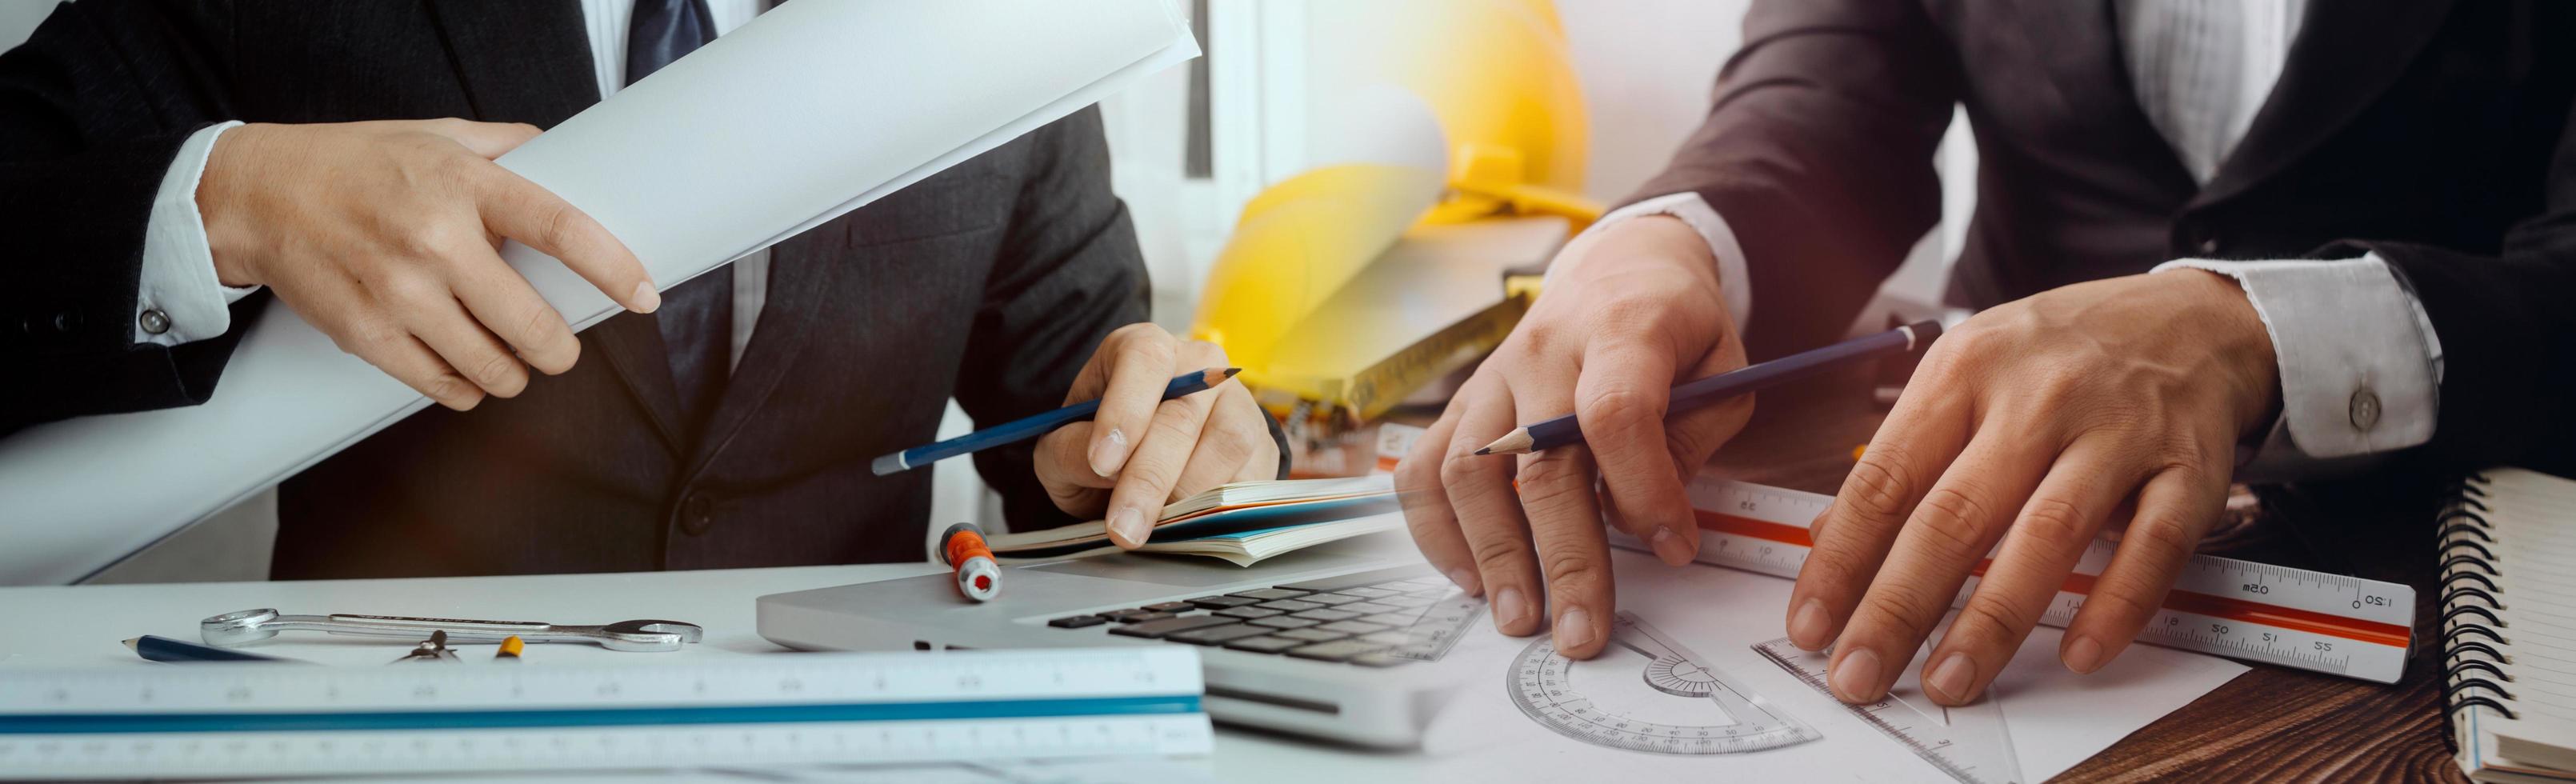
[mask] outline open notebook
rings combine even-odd
[[[2497,469],[2468,477],[2437,521],[2441,527],[2444,692],[2462,769],[2479,782],[2576,782],[2576,481],[2519,469]]]
[[[1398,509],[1390,474],[1345,478],[1274,480],[1230,483],[1166,505],[1143,551],[1208,555],[1247,566],[1264,558],[1315,544],[1389,529],[1401,522],[1388,514]],[[1116,551],[1106,534],[1105,522],[1097,520],[1044,530],[996,535],[987,540],[997,556],[1006,560],[1048,560]]]

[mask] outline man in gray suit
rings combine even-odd
[[[1101,415],[1032,444],[980,453],[975,461],[1018,527],[1105,515],[1118,542],[1134,545],[1166,499],[1229,481],[1284,473],[1275,431],[1238,383],[1166,403],[1160,390],[1178,372],[1225,364],[1222,353],[1146,325],[1146,278],[1124,206],[1109,190],[1107,152],[1096,110],[1078,113],[735,264],[659,293],[627,248],[583,213],[490,160],[759,12],[757,0],[451,0],[301,5],[88,0],[63,6],[22,46],[0,57],[0,228],[26,245],[28,261],[0,267],[5,359],[45,382],[10,387],[9,424],[203,402],[253,310],[279,299],[352,352],[439,402],[284,483],[274,574],[293,578],[627,570],[917,560],[928,520],[929,471],[873,477],[869,458],[930,440],[950,397],[985,425],[1100,396]],[[550,253],[630,310],[577,335],[494,252],[505,237]],[[765,118],[742,118],[740,145],[760,141]]]

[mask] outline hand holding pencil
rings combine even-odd
[[[1144,544],[1165,503],[1232,481],[1277,478],[1281,457],[1266,416],[1234,376],[1221,349],[1202,341],[1179,340],[1150,323],[1125,326],[1106,337],[1067,391],[1065,407],[977,431],[966,436],[884,455],[873,464],[878,475],[908,470],[939,460],[1036,437],[1035,473],[1057,507],[1071,515],[1105,518],[1112,543],[1128,549]]]

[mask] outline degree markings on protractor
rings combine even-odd
[[[1528,717],[1556,732],[1592,744],[1640,752],[1676,755],[1703,755],[1761,751],[1818,739],[1821,735],[1630,613],[1620,612],[1612,625],[1610,644],[1593,660],[1575,662],[1557,654],[1550,637],[1535,639],[1514,661],[1505,685],[1513,700]]]

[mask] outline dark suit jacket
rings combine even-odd
[[[1696,191],[1730,222],[1747,256],[1755,301],[1745,338],[1758,359],[1831,341],[1940,214],[1932,154],[1957,106],[1964,106],[1979,150],[1978,203],[1951,287],[1954,302],[1981,308],[2078,281],[2143,272],[2173,257],[2284,258],[2376,252],[2399,271],[2426,307],[2446,354],[2437,436],[2422,452],[2452,466],[2518,461],[2576,468],[2576,417],[2564,402],[2576,389],[2576,311],[2565,304],[2576,291],[2576,136],[2569,133],[2576,78],[2576,4],[2528,0],[2314,0],[2275,89],[2234,151],[2207,186],[2197,185],[2136,104],[2109,0],[1757,0],[1744,23],[1744,44],[1723,69],[1707,121],[1638,197]]]
[[[774,247],[768,302],[707,432],[682,431],[661,340],[652,317],[624,313],[582,333],[582,358],[573,370],[463,414],[432,407],[285,483],[274,573],[292,578],[626,570],[919,560],[929,504],[930,472],[872,477],[869,458],[930,440],[950,396],[987,424],[1056,406],[1095,344],[1112,328],[1146,318],[1146,277],[1123,204],[1109,192],[1106,148],[1096,112],[1084,111]],[[552,126],[599,99],[576,0],[456,0],[305,3],[87,0],[62,6],[25,45],[0,57],[0,234],[18,246],[0,266],[8,366],[36,369],[13,382],[13,422],[191,404],[219,392],[220,369],[238,334],[167,349],[129,340],[140,249],[150,199],[183,138],[217,119],[300,123],[451,116]],[[1033,479],[1027,446],[981,453],[976,462],[1019,526],[1065,523]],[[756,143],[759,118],[743,118],[742,138],[709,143]],[[234,306],[237,326],[264,303],[265,293]]]

